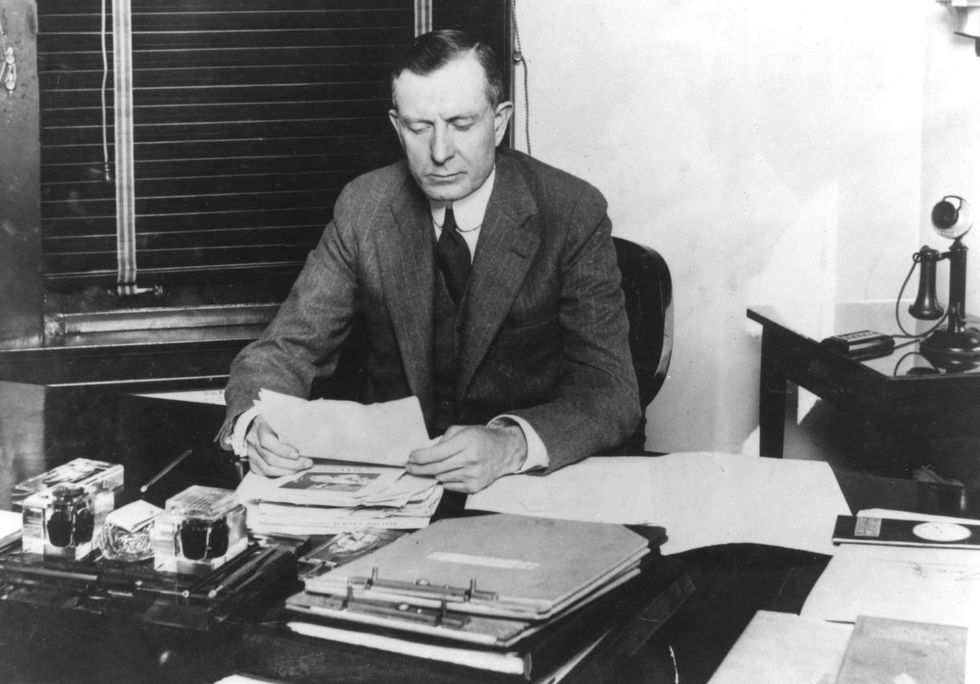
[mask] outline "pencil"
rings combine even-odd
[[[192,453],[192,449],[189,448],[172,461],[153,477],[140,487],[140,492],[145,493],[149,488],[163,477],[174,468],[182,461]]]

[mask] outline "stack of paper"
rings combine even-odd
[[[332,465],[318,464],[308,470],[295,474],[272,479],[249,472],[238,487],[237,496],[247,509],[247,525],[252,532],[260,534],[323,535],[340,533],[354,528],[371,527],[411,529],[427,526],[442,496],[442,486],[434,480],[410,475],[400,468],[378,466]]]

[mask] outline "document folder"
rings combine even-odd
[[[469,614],[534,621],[546,619],[638,566],[639,560],[649,552],[648,539],[620,525],[561,520],[502,514],[442,520],[325,574],[305,580],[307,592],[328,594],[358,601],[398,602],[413,606]]]
[[[363,623],[354,613],[333,611],[335,598],[303,592],[287,600],[287,628],[305,635],[380,651],[387,651],[474,669],[517,675],[512,681],[549,681],[549,675],[604,642],[614,643],[626,634],[634,650],[666,623],[693,591],[693,585],[677,558],[647,558],[638,574],[599,592],[550,619],[537,623],[479,616],[454,614],[455,626],[427,627],[421,622],[417,632],[408,619],[399,626],[394,619],[374,622],[369,615]],[[457,681],[499,681],[464,673],[459,668]],[[400,665],[404,673],[420,671],[423,666],[404,661]],[[480,633],[502,636],[492,645],[479,639]],[[416,679],[406,674],[405,679]]]

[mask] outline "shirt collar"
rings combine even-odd
[[[461,231],[474,230],[482,225],[494,184],[495,174],[495,165],[487,178],[476,190],[469,195],[452,203],[455,220]],[[440,227],[443,223],[447,201],[430,201],[430,210],[433,222]]]

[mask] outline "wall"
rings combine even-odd
[[[616,234],[655,246],[672,265],[676,300],[675,352],[669,379],[649,413],[648,448],[667,451],[706,449],[740,451],[757,425],[759,330],[744,317],[747,304],[894,299],[922,240],[944,249],[928,226],[928,209],[944,193],[958,191],[980,202],[980,167],[975,156],[976,102],[965,102],[958,91],[975,84],[980,62],[968,41],[953,36],[947,10],[933,2],[827,0],[812,3],[759,0],[738,3],[629,0],[601,3],[578,0],[526,0],[517,4],[518,27],[529,75],[531,151],[536,156],[588,179],[607,195]],[[524,104],[519,101],[515,139],[524,150]]]

